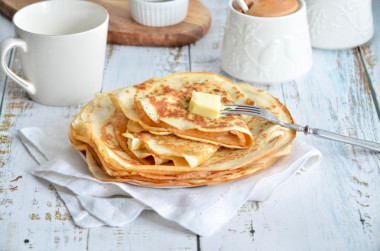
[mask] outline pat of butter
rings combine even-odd
[[[123,136],[128,138],[127,142],[128,144],[128,148],[133,151],[142,148],[142,142],[138,139],[133,137],[133,135],[129,133],[124,133],[122,134]]]
[[[189,106],[189,111],[194,114],[200,115],[206,117],[213,118],[217,118],[219,115],[220,110],[222,110],[221,96],[212,94],[193,91],[191,100]]]
[[[139,139],[135,138],[128,138],[128,145],[129,149],[133,151],[136,150],[140,149],[141,147],[141,141]]]

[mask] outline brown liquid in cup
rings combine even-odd
[[[256,16],[261,17],[276,17],[288,15],[297,11],[298,7],[298,0],[245,0],[245,1],[249,8],[248,15]],[[242,9],[234,1],[233,7],[237,10],[243,13]]]

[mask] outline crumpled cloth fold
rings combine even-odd
[[[53,184],[70,213],[75,224],[83,228],[92,228],[102,226],[121,226],[135,220],[143,210],[148,208],[153,210],[166,219],[175,222],[197,234],[203,236],[211,235],[229,221],[237,212],[241,206],[249,200],[264,201],[268,199],[275,189],[295,175],[303,173],[317,166],[321,162],[322,156],[317,149],[304,143],[300,134],[294,142],[290,154],[279,159],[274,165],[263,171],[247,178],[219,185],[188,188],[147,188],[124,183],[103,182],[93,178],[83,158],[71,145],[67,136],[69,126],[68,122],[59,125],[42,128],[33,127],[21,129],[18,133],[21,140],[29,152],[39,165],[30,169],[32,174],[48,181]]]

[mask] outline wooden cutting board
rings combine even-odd
[[[129,9],[129,0],[90,0],[105,7],[110,15],[108,38],[108,43],[143,46],[165,46],[169,47],[180,46],[195,42],[206,34],[211,24],[211,15],[207,8],[197,0],[189,0],[189,7],[186,19],[182,22],[176,25],[165,27],[150,27],[141,25],[133,21]],[[16,11],[29,4],[39,2],[38,0],[0,0],[0,11],[9,18],[12,18]]]

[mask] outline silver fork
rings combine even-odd
[[[240,105],[233,104],[229,105],[224,105],[224,110],[220,111],[222,115],[237,114],[242,114],[254,116],[259,117],[274,123],[293,130],[307,134],[311,134],[318,137],[337,141],[354,145],[380,152],[380,143],[345,136],[327,131],[322,129],[312,128],[307,125],[305,126],[301,126],[296,124],[286,123],[281,121],[273,114],[269,111],[263,108],[255,106],[247,105]]]

